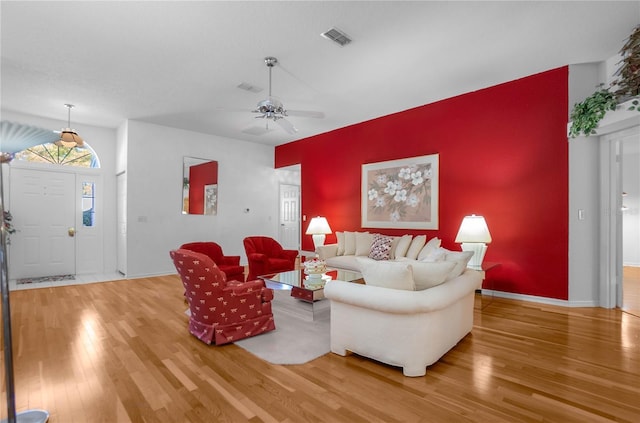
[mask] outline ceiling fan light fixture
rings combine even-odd
[[[74,129],[71,129],[70,118],[71,108],[76,107],[71,104],[64,104],[68,109],[68,124],[67,128],[62,129],[60,137],[57,141],[54,142],[55,145],[69,148],[80,147],[84,146],[84,141],[77,133]]]
[[[272,81],[271,73],[273,66],[278,63],[277,58],[268,56],[264,60],[269,70],[269,96],[264,100],[257,103],[257,109],[252,111],[254,113],[260,113],[262,116],[255,116],[258,118],[270,119],[275,121],[287,117],[287,112],[282,102],[281,102],[275,97],[271,96],[271,79]]]
[[[352,40],[347,34],[335,27],[333,27],[323,33],[319,34],[323,37],[334,42],[342,47],[352,42]]]

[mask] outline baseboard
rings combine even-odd
[[[509,299],[540,303],[550,305],[566,307],[599,307],[598,303],[594,301],[573,301],[556,299],[552,298],[529,295],[482,289],[482,294],[485,295]]]
[[[640,263],[623,263],[623,267],[640,267]]]
[[[163,276],[174,275],[178,275],[175,271],[173,272],[168,272],[164,271],[166,272],[150,273],[135,275],[124,275],[123,278],[130,279],[136,279],[152,277]]]

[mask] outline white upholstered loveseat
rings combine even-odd
[[[479,272],[467,269],[461,275],[430,288],[418,291],[398,289],[339,281],[330,281],[325,286],[323,295],[331,300],[331,352],[344,356],[349,351],[390,365],[402,367],[404,376],[424,376],[427,367],[437,361],[471,331],[473,324],[474,294],[482,279]]]

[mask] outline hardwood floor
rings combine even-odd
[[[625,266],[623,269],[623,302],[622,309],[627,312],[636,316],[640,317],[640,267]]]
[[[475,329],[420,378],[404,378],[401,370],[354,355],[346,357],[328,354],[304,365],[270,365],[233,344],[220,347],[205,345],[188,333],[181,285],[176,275],[11,292],[17,409],[42,408],[51,412],[50,423],[87,422],[500,422],[640,422],[640,319],[622,311],[597,308],[567,308],[495,298],[485,306],[475,308]],[[3,404],[1,418],[7,417]]]

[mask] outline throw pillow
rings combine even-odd
[[[473,255],[473,251],[464,251],[454,252],[449,250],[443,249],[445,252],[445,261],[450,262],[454,262],[456,265],[452,270],[447,278],[447,280],[454,278],[462,274],[466,269],[468,263]]]
[[[390,253],[390,259],[395,259],[395,254],[396,248],[401,238],[402,237],[396,236],[392,236],[392,243]]]
[[[344,255],[354,255],[356,250],[356,245],[355,232],[350,232],[346,231],[344,232],[345,242],[345,248]]]
[[[389,260],[393,239],[392,237],[387,236],[379,234],[374,234],[374,238],[373,243],[370,250],[369,257],[375,260]]]
[[[345,247],[345,237],[343,232],[336,232],[337,244],[338,246],[336,255],[340,256],[344,255]]]
[[[413,277],[415,285],[415,290],[424,290],[439,285],[446,281],[448,276],[457,264],[453,262],[442,261],[433,263],[423,262],[416,262],[412,264]]]
[[[372,245],[374,236],[368,232],[355,232],[356,245],[355,254],[357,256],[368,256]]]
[[[441,249],[442,248],[438,248],[428,253],[428,255],[420,260],[420,261],[425,262],[436,262],[445,261],[446,252]]]
[[[430,257],[434,255],[434,253],[438,250],[441,245],[441,241],[438,237],[434,237],[427,242],[421,250],[418,255],[417,259],[423,261],[438,261],[436,260],[429,260]]]
[[[405,257],[408,249],[411,243],[412,237],[412,235],[403,235],[398,242],[398,243],[395,250],[394,258]]]
[[[389,261],[378,261],[365,257],[357,257],[356,259],[361,269],[361,272],[367,285],[375,286],[393,289],[408,290],[415,290],[415,286],[413,278],[411,265],[406,263]]]
[[[419,235],[414,237],[407,252],[405,256],[410,259],[417,259],[418,255],[424,246],[426,242],[426,235]]]

